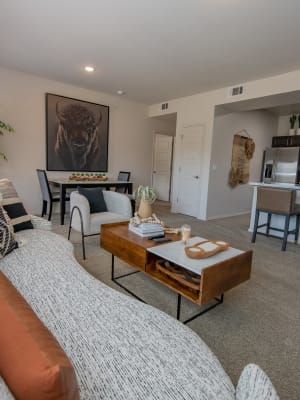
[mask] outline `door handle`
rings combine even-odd
[[[192,178],[199,179],[199,176],[197,175],[196,176],[192,176],[194,177]]]
[[[154,175],[157,171],[153,171]]]

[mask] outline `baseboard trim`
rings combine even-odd
[[[224,214],[210,217],[208,217],[207,220],[213,220],[218,219],[231,217],[245,215],[249,214],[249,224],[250,222],[250,217],[251,211],[249,211],[251,210],[237,213]]]

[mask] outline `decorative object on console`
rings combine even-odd
[[[187,224],[183,224],[185,225],[182,225],[181,230],[181,237],[183,244],[185,244],[186,245],[188,240],[191,236],[191,226]]]
[[[228,249],[229,245],[228,243],[220,240],[207,240],[194,244],[196,245],[185,247],[185,252],[188,257],[195,259],[200,259],[209,257],[214,255],[221,251]]]
[[[165,233],[173,234],[177,234],[176,235],[180,233],[181,232],[181,228],[165,227]]]
[[[294,114],[292,115],[291,115],[289,119],[290,125],[289,135],[294,135],[295,133],[295,123],[297,119],[296,115]]]
[[[199,292],[200,290],[200,284],[201,276],[193,272],[180,267],[173,263],[165,260],[158,260],[156,263],[157,270],[166,275],[185,286],[194,291]]]
[[[159,224],[163,226],[164,228],[165,224],[165,223],[157,217],[155,213],[154,213],[150,216],[151,217],[141,218],[137,212],[135,212],[134,217],[130,218],[130,224],[134,225],[132,226],[137,226],[143,223]]]
[[[138,212],[138,214],[141,218],[145,218],[153,216],[152,215],[152,209],[151,205],[154,203],[157,198],[157,195],[155,191],[152,187],[140,185],[137,190],[136,195],[137,193],[137,197],[140,201]]]
[[[298,128],[296,130],[296,135],[300,135],[300,113],[298,116]]]
[[[245,128],[234,135],[232,152],[231,169],[229,175],[229,184],[232,188],[236,187],[239,183],[247,183],[249,179],[249,161],[253,156],[255,149],[255,144],[253,140]],[[243,132],[246,136],[239,134]]]
[[[69,180],[80,181],[105,181],[107,180],[107,176],[105,174],[99,173],[73,173],[73,174],[69,176]]]
[[[47,170],[52,171],[75,171],[86,172],[93,171],[98,172],[107,171],[108,161],[109,106],[107,106],[61,96],[47,93],[46,98],[47,160]]]
[[[173,234],[177,234],[181,233],[181,228],[177,228],[165,226],[165,223],[157,217],[155,213],[153,213],[151,217],[145,218],[140,218],[140,217],[137,212],[135,212],[134,217],[130,218],[130,225],[134,227],[136,227],[143,223],[158,224],[162,226],[164,230],[164,233]]]
[[[140,218],[140,217],[136,211],[134,217],[130,218],[130,221],[128,225],[128,229],[133,232],[143,237],[152,237],[163,236],[165,232],[164,229],[164,222],[162,221],[153,213],[151,217],[144,218]]]
[[[10,132],[14,132],[14,130],[9,124],[5,123],[4,122],[0,120],[0,134],[1,136],[4,135],[4,131]],[[1,158],[7,161],[6,155],[2,152],[0,152],[0,158]]]
[[[152,237],[163,236],[164,234],[164,229],[162,225],[155,223],[147,223],[145,222],[138,225],[132,225],[130,222],[128,225],[128,229],[133,232],[142,237],[147,238]]]

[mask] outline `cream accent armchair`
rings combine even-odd
[[[124,194],[112,191],[103,191],[104,199],[108,210],[104,212],[90,213],[90,206],[87,198],[76,191],[71,193],[70,200],[70,205],[71,213],[69,227],[68,239],[70,239],[71,229],[73,229],[81,233],[83,258],[86,259],[85,254],[85,248],[84,237],[98,235],[101,233],[101,225],[107,223],[120,222],[129,220],[132,214],[132,210],[131,203],[128,197]]]

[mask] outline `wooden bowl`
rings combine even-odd
[[[225,242],[221,240],[204,240],[206,241],[199,242],[192,246],[186,246],[185,248],[185,252],[188,257],[195,259],[200,259],[209,257],[214,255],[221,251],[225,250],[229,247],[229,243]]]

